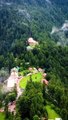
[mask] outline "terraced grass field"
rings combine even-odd
[[[42,73],[39,72],[31,75],[32,81],[36,82],[40,82],[42,79]],[[20,88],[26,89],[25,88],[27,84],[27,81],[31,80],[30,79],[30,74],[29,76],[25,76],[20,82],[19,84]]]
[[[46,109],[48,114],[48,119],[51,119],[60,118],[60,117],[56,112],[54,109],[52,109],[50,105],[46,105]]]
[[[5,120],[5,117],[4,113],[0,113],[0,120]]]

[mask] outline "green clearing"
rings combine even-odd
[[[36,82],[40,82],[42,78],[42,73],[39,72],[31,75],[32,81]],[[27,81],[31,80],[30,79],[30,74],[29,76],[25,76],[20,82],[19,84],[21,89],[22,87],[24,90],[27,84]]]
[[[5,120],[5,117],[4,113],[0,113],[0,120]]]
[[[52,109],[50,105],[46,105],[46,109],[48,114],[48,119],[51,119],[60,118],[60,117],[53,108]]]

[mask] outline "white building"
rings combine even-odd
[[[13,68],[11,71],[11,73],[7,81],[7,87],[10,88],[14,87],[17,82],[18,78],[18,72],[17,68]]]

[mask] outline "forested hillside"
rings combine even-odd
[[[39,117],[44,117],[48,120],[48,115],[47,111],[51,106],[47,106],[51,104],[55,110],[60,116],[63,120],[67,120],[68,116],[68,72],[67,74],[68,68],[68,0],[16,0],[0,0],[0,78],[8,79],[7,78],[12,68],[17,66],[21,67],[20,68],[19,72],[26,71],[25,75],[30,72],[27,69],[30,67],[35,67],[38,71],[38,68],[42,68],[47,74],[46,78],[48,81],[48,86],[44,86],[44,84],[39,83],[34,83],[31,78],[26,87],[23,95],[19,99],[15,98],[17,97],[16,89],[15,87],[11,93],[3,94],[0,91],[0,103],[4,100],[3,104],[5,108],[5,112],[6,120],[39,120]],[[7,111],[7,105],[9,104],[9,100],[11,102],[16,101],[16,116],[15,116]],[[32,38],[37,41],[38,44],[35,46],[29,46],[28,41],[27,43],[28,38]],[[1,84],[0,89],[1,89],[3,84]],[[39,99],[39,105],[37,102]]]
[[[25,40],[29,37],[31,36],[37,39],[38,40],[45,40],[45,41],[50,38],[51,39],[57,43],[59,41],[61,45],[62,43],[62,41],[60,37],[59,36],[57,41],[56,38],[57,37],[54,37],[50,34],[53,26],[60,27],[61,27],[63,23],[67,20],[68,14],[66,13],[67,7],[67,2],[65,1],[66,4],[64,4],[65,5],[65,9],[63,9],[63,5],[63,4],[60,4],[60,7],[57,5],[55,1],[52,3],[45,0],[41,1],[41,0],[38,1],[34,0],[33,1],[31,0],[27,1],[29,0],[24,1],[24,0],[15,1],[3,0],[5,1],[0,1],[1,2],[0,11],[0,39],[1,45],[0,52],[1,54],[3,51],[7,50],[10,50],[11,46],[12,48],[12,44],[17,38],[17,40],[21,38]],[[63,42],[68,43],[66,42],[67,40],[68,41],[65,36],[65,35],[63,36],[64,33],[60,33],[62,34],[60,35],[64,37]],[[5,48],[3,50],[2,52],[1,48]],[[66,40],[65,42],[65,38]]]

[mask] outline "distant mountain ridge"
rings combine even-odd
[[[68,0],[58,0],[60,1],[56,0],[0,0],[0,3],[4,3],[2,2],[6,3],[4,2],[11,3],[22,4],[22,5],[26,4],[31,5],[35,5],[44,6],[45,7],[47,3],[51,4],[49,3],[55,4],[59,6],[67,5],[66,6],[68,5]]]
[[[38,3],[43,3],[50,2],[58,4],[67,4],[68,2],[68,0],[58,0],[60,1],[56,0],[41,0],[43,1],[39,0],[0,0],[1,2],[4,1],[2,2],[7,2],[20,3],[33,3],[31,4]]]

